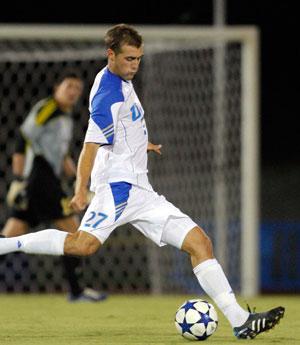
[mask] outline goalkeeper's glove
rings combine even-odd
[[[27,183],[25,179],[21,177],[18,176],[14,178],[14,179],[11,183],[8,191],[6,199],[8,206],[19,210],[26,210],[28,207],[28,200],[26,186],[27,188]]]

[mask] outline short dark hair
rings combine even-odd
[[[113,27],[107,31],[107,32],[104,39],[105,43],[107,49],[112,49],[116,54],[120,53],[122,45],[126,44],[138,48],[140,48],[143,43],[143,39],[142,37],[138,32],[138,31],[131,26],[126,24],[118,24]]]
[[[60,85],[64,80],[69,78],[74,79],[82,80],[82,78],[77,71],[71,70],[69,70],[69,69],[58,75],[55,81],[55,85]]]
[[[83,79],[77,71],[71,70],[68,69],[63,72],[59,74],[56,74],[55,79],[54,85],[52,87],[52,94],[54,94],[57,88],[63,83],[65,79],[69,79],[70,78],[79,80],[83,82]]]

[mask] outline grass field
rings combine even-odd
[[[145,295],[111,295],[107,301],[96,304],[79,303],[73,304],[67,302],[65,296],[59,295],[0,295],[0,345],[6,344],[31,345],[73,345],[116,344],[126,345],[137,344],[187,344],[191,342],[181,337],[176,331],[173,320],[177,307],[187,299],[196,296],[164,296],[156,297]],[[263,296],[263,297],[246,300],[252,306],[256,306],[258,312],[279,305],[286,306],[286,316],[275,329],[259,336],[254,340],[236,340],[233,336],[229,325],[219,311],[219,329],[205,343],[210,344],[226,345],[243,342],[249,343],[249,341],[259,344],[278,344],[293,345],[300,344],[300,296]],[[245,305],[244,301],[240,299],[241,304]]]

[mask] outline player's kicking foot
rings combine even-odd
[[[279,323],[280,319],[283,318],[285,309],[284,307],[278,307],[266,312],[262,313],[250,313],[249,317],[245,323],[241,326],[233,328],[234,335],[239,339],[253,339],[259,334],[266,331],[272,329],[275,325]]]
[[[70,295],[68,296],[68,300],[71,302],[99,302],[103,301],[107,299],[107,295],[105,293],[101,292],[99,292],[90,288],[85,288],[80,295],[76,296]]]

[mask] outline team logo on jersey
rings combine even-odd
[[[143,115],[142,111],[136,103],[130,108],[132,115],[132,121],[135,121],[141,118],[142,118],[142,113]]]

